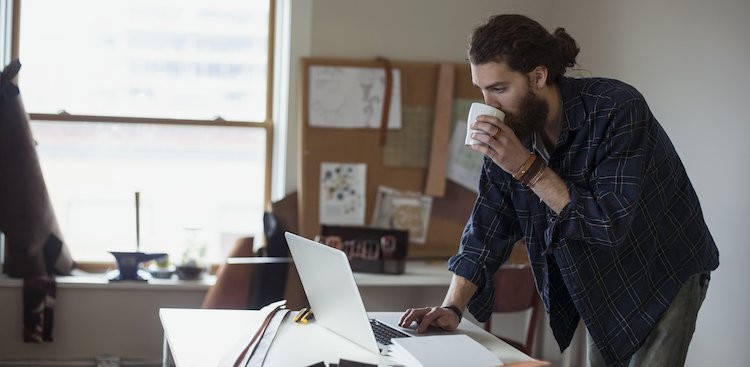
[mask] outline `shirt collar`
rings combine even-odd
[[[548,164],[549,162],[549,153],[541,137],[539,132],[534,132],[531,137],[531,144],[532,150]]]
[[[585,115],[584,110],[578,107],[582,100],[576,88],[575,79],[563,77],[559,85],[563,104],[562,110],[563,116],[562,121],[561,134],[558,140],[557,144],[559,144],[567,139],[568,131],[573,131],[582,127]],[[532,150],[536,152],[547,163],[549,163],[550,154],[541,137],[540,132],[534,132],[531,137],[530,145]]]
[[[577,83],[577,79],[566,77],[561,78],[560,86],[561,96],[563,103],[564,118],[562,122],[563,123],[562,132],[564,134],[568,131],[574,131],[580,129],[586,120],[585,109],[579,107],[583,102],[583,101],[579,92]]]

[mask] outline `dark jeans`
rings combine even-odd
[[[649,335],[644,344],[624,365],[630,367],[663,366],[677,367],[684,365],[689,345],[693,335],[698,312],[706,295],[710,277],[709,273],[699,273],[690,277],[683,285],[667,311]],[[605,367],[606,365],[599,351],[587,332],[588,348],[589,367]]]

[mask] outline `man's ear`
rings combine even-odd
[[[535,67],[532,71],[527,74],[530,82],[532,86],[536,89],[541,89],[545,87],[547,83],[548,73],[548,69],[544,66],[540,65],[540,66]]]

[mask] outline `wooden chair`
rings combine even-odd
[[[525,341],[521,342],[507,337],[495,334],[499,338],[528,355],[532,352],[537,320],[540,309],[539,300],[531,267],[528,263],[515,265],[503,265],[494,275],[495,294],[496,296],[492,314],[499,313],[506,313],[526,311],[530,313],[529,320],[526,329]],[[484,325],[487,332],[492,332],[492,316]]]
[[[214,309],[259,309],[272,302],[283,299],[287,299],[287,307],[291,309],[299,309],[307,303],[295,268],[290,257],[273,257],[248,255],[234,252],[218,270],[216,282],[206,293],[201,308]],[[252,242],[250,238],[238,240],[238,244]]]
[[[257,255],[253,248],[253,237],[246,237],[238,239],[224,264],[218,269],[216,282],[208,291],[202,303],[202,308],[237,309],[259,309],[272,302],[283,299],[287,300],[287,308],[296,310],[308,304],[297,272],[289,253],[283,234],[284,230],[296,230],[296,193],[272,204],[272,213],[265,213],[263,218],[266,241],[266,247]]]

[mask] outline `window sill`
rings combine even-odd
[[[56,277],[57,285],[57,289],[100,289],[123,290],[152,290],[156,291],[169,289],[170,290],[206,290],[215,283],[216,277],[213,275],[204,274],[201,279],[195,280],[181,280],[174,276],[170,279],[150,279],[147,281],[118,281],[110,282],[104,273],[84,273],[83,272],[70,276],[60,276]],[[23,279],[11,278],[4,274],[0,276],[0,288],[21,288],[23,284]]]

